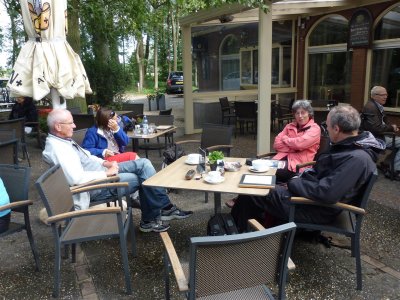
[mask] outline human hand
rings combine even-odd
[[[392,124],[392,126],[394,130],[394,132],[400,131],[399,130],[399,126],[398,128],[396,124]]]
[[[112,119],[111,118],[108,122],[108,127],[113,131],[118,131],[119,127],[119,126],[116,120]]]
[[[105,150],[105,155],[103,156],[108,157],[115,155],[114,154],[114,152],[110,150],[106,149],[108,150]]]
[[[118,174],[118,164],[117,166],[113,166],[107,169],[106,174],[109,178],[109,176],[113,176],[117,174]]]

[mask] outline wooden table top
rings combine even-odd
[[[171,132],[177,129],[177,127],[175,126],[171,126],[171,128],[165,129],[163,130],[157,129],[157,132],[150,134],[145,135],[141,134],[142,135],[135,135],[134,131],[128,131],[127,134],[128,137],[134,139],[150,139],[158,137],[170,132]]]
[[[264,196],[269,193],[269,189],[247,188],[240,188],[238,185],[243,174],[255,174],[250,172],[247,165],[245,165],[245,158],[238,158],[226,157],[225,161],[239,161],[242,165],[241,170],[234,172],[225,172],[225,178],[224,182],[217,184],[210,184],[201,179],[197,180],[194,178],[190,180],[185,180],[185,174],[191,169],[196,170],[197,165],[189,165],[185,163],[187,156],[183,156],[173,163],[169,165],[144,182],[142,185],[156,187],[162,187],[176,189],[192,190],[222,193],[229,193],[253,195],[260,196]],[[276,171],[275,169],[271,169],[267,172],[261,174],[270,175],[274,175]]]

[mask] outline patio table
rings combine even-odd
[[[149,134],[143,135],[145,134],[137,134],[136,135],[134,131],[128,131],[127,133],[128,137],[132,139],[132,147],[134,152],[138,152],[139,148],[139,139],[149,140],[155,138],[165,135],[169,133],[173,133],[177,128],[176,126],[170,125],[172,126],[162,128],[164,129],[160,129],[161,126],[159,126],[156,132]],[[165,139],[165,149],[167,146],[167,139]]]

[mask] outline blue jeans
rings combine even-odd
[[[394,163],[394,167],[395,171],[400,171],[400,149],[396,154]],[[392,137],[385,136],[385,140],[387,148],[392,146]],[[400,148],[400,138],[396,137],[395,140],[395,146],[396,148]]]
[[[138,190],[139,190],[140,201],[143,221],[152,221],[160,217],[161,209],[169,205],[170,204],[170,200],[164,188],[151,188],[142,186],[142,183],[147,179],[154,175],[156,172],[151,162],[145,158],[141,158],[141,159],[123,162],[118,164],[119,168],[119,172],[118,174],[121,182],[128,182],[129,186],[129,193],[131,194]],[[91,201],[100,201],[117,195],[116,190],[110,190],[106,189],[96,193],[91,193]]]

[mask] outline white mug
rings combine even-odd
[[[264,170],[268,169],[269,164],[268,161],[259,159],[252,161],[252,165],[253,169],[258,170],[256,171]]]
[[[221,179],[221,173],[218,171],[210,171],[209,173],[208,171],[208,176],[211,181],[217,181]]]
[[[198,164],[199,162],[200,154],[189,154],[187,160],[189,163]]]

